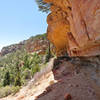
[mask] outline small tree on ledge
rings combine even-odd
[[[50,9],[50,4],[45,3],[43,0],[35,0],[38,5],[38,7],[40,11],[48,13]]]

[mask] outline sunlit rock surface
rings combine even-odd
[[[48,39],[55,45],[57,54],[58,56],[61,55],[62,55],[67,52],[71,56],[90,56],[99,55],[100,53],[100,0],[44,0],[45,2],[50,3],[51,3],[51,13],[49,14],[47,18],[48,26]]]

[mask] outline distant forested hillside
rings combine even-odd
[[[45,34],[33,36],[26,40],[22,41],[21,42],[17,44],[13,44],[9,46],[3,47],[0,53],[1,56],[4,56],[10,53],[15,52],[18,50],[26,49],[31,52],[33,52],[35,50],[36,51],[35,47],[33,46],[38,46],[39,45],[40,46],[42,44],[41,48],[38,49],[40,49],[42,49],[43,45],[47,46],[48,44],[48,42],[46,38],[46,32]],[[47,48],[43,48],[45,49]],[[38,50],[37,48],[37,52]],[[44,50],[44,51],[45,51],[46,50]]]
[[[5,47],[1,50],[0,63],[0,98],[3,97],[4,97],[10,94],[15,93],[19,90],[21,86],[26,85],[29,80],[33,78],[35,73],[41,70],[49,60],[51,56],[50,48],[49,47],[49,43],[47,39],[46,38],[46,34],[44,34],[40,35],[34,36],[28,39],[23,41],[18,44],[15,44]]]

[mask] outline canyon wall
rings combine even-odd
[[[67,52],[69,55],[70,56],[92,56],[99,55],[100,53],[100,0],[43,0],[46,2],[51,4],[51,9],[50,7],[51,12],[48,16],[47,19],[48,27],[47,31],[48,35],[48,39],[53,43],[56,49],[57,56],[63,55]]]

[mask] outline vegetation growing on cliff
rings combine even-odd
[[[20,86],[23,86],[27,84],[27,82],[33,78],[35,73],[40,71],[45,64],[46,62],[47,64],[47,58],[48,60],[49,62],[50,56],[48,59],[47,57],[51,55],[48,52],[47,54],[48,44],[45,44],[46,45],[46,49],[42,52],[44,52],[44,54],[40,54],[37,52],[38,50],[33,52],[29,52],[25,49],[28,44],[26,45],[22,48],[19,51],[19,49],[13,52],[9,53],[4,56],[1,56],[0,59],[0,94],[1,92],[3,93],[1,94],[0,95],[0,98],[6,96],[10,94],[15,93],[20,89]],[[36,41],[44,41],[44,44],[46,40],[46,34],[42,34],[44,35],[37,35],[36,37],[32,37],[26,42],[28,43],[37,42],[34,44],[39,43]],[[39,50],[43,50],[41,46],[39,49]],[[8,90],[9,92],[9,93],[7,92]],[[46,58],[44,58],[45,56]],[[2,90],[3,88],[3,92]],[[39,47],[39,44],[38,45]]]
[[[50,4],[45,3],[43,0],[36,0],[36,2],[38,5],[40,11],[48,13],[50,9]]]

